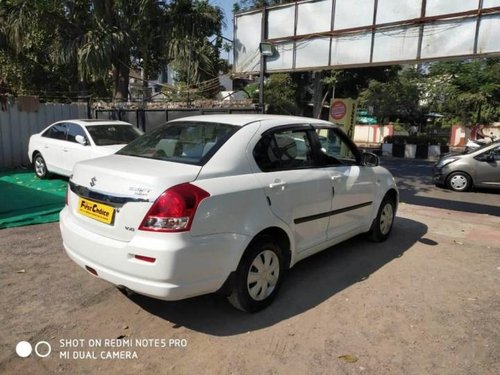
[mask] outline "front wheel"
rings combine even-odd
[[[454,191],[463,192],[469,190],[472,184],[471,183],[471,179],[468,174],[467,174],[463,172],[453,172],[447,179],[447,185],[450,189]]]
[[[283,251],[275,241],[270,236],[264,236],[256,239],[252,242],[241,260],[235,275],[232,292],[228,297],[229,302],[237,309],[247,312],[256,312],[265,308],[273,301],[278,291],[282,278],[285,269]]]
[[[381,242],[387,239],[391,231],[394,220],[395,214],[395,204],[394,200],[388,197],[385,197],[382,202],[380,206],[376,217],[373,222],[370,230],[368,233],[368,239],[375,242]]]
[[[43,179],[48,178],[49,174],[46,163],[44,159],[40,153],[38,153],[34,156],[33,163],[35,174],[38,178]]]

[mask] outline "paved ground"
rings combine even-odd
[[[158,301],[136,295],[127,298],[105,282],[91,277],[76,266],[63,253],[57,223],[0,230],[0,284],[2,288],[0,307],[0,374],[29,374],[58,373],[81,374],[109,373],[114,374],[152,373],[185,374],[197,373],[334,374],[386,374],[496,374],[500,373],[500,229],[500,194],[492,192],[452,193],[429,185],[430,162],[392,160],[382,160],[395,174],[401,187],[401,205],[391,238],[383,244],[374,244],[357,237],[300,263],[289,273],[279,297],[269,309],[254,315],[243,314],[231,308],[225,301],[213,296],[205,296],[174,303]],[[53,350],[45,359],[33,354],[24,360],[15,354],[15,345],[22,340],[35,344],[45,340]],[[37,347],[40,354],[46,355],[48,346],[44,342]],[[106,359],[101,357],[120,356],[134,358]]]

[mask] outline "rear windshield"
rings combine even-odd
[[[118,154],[193,164],[201,165],[240,127],[232,125],[218,123],[202,122],[191,122],[187,121],[168,123],[163,125],[150,132],[148,132],[120,150]]]
[[[87,131],[89,132],[94,142],[98,146],[103,146],[119,144],[127,144],[139,137],[142,133],[141,131],[131,125],[121,124],[110,124],[108,125],[92,125],[86,126]]]

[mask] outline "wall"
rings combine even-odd
[[[450,139],[450,146],[455,147],[461,147],[466,145],[470,133],[470,129],[462,125],[453,125],[452,127]],[[500,139],[500,126],[495,126],[485,126],[483,129],[483,133],[489,136],[491,132],[496,138],[496,139]]]
[[[39,104],[36,112],[28,112],[20,111],[17,104],[7,103],[7,111],[0,110],[0,169],[7,169],[30,165],[29,164],[28,154],[27,156],[29,139],[32,134],[39,132],[52,123],[56,121],[68,119],[87,118],[87,107],[86,103],[63,104],[55,103]]]
[[[356,125],[354,133],[354,141],[358,144],[362,144],[383,143],[384,137],[393,135],[393,125],[386,125],[382,126],[378,125]]]

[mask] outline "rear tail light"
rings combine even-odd
[[[195,213],[200,202],[211,195],[202,189],[194,185],[187,183],[178,185],[174,186],[166,190],[154,203],[148,212],[140,225],[139,230],[166,232],[178,232],[187,231],[190,229]]]
[[[144,256],[142,255],[134,255],[135,259],[136,259],[147,262],[152,263],[154,263],[156,260],[156,258]]]
[[[68,195],[69,197],[69,188],[70,190],[69,184],[68,184],[65,195],[65,205],[67,206],[69,205],[68,201],[69,199]]]

